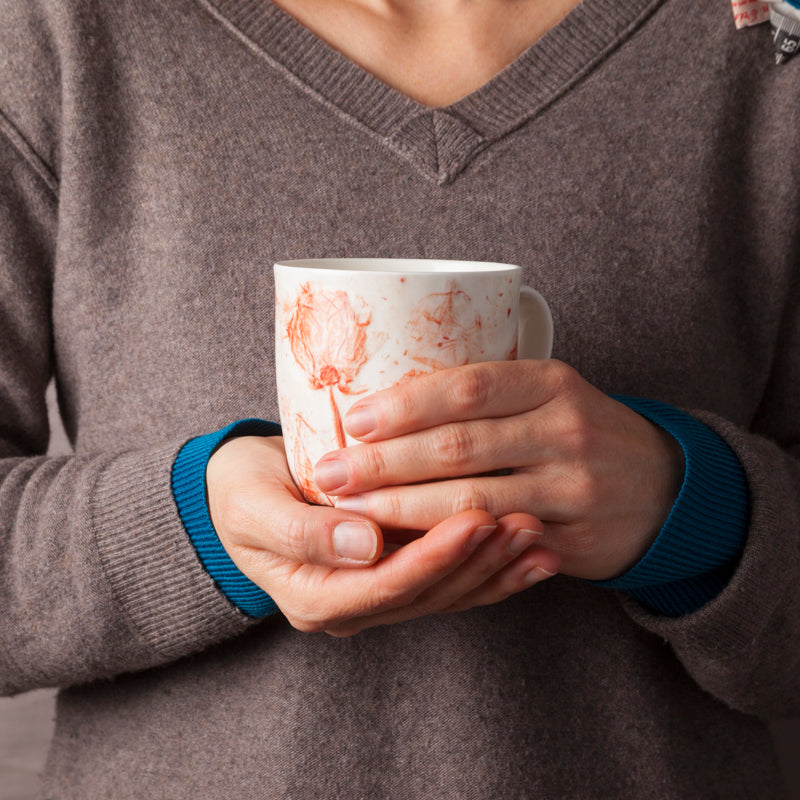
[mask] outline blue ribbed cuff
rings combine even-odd
[[[278,424],[256,419],[246,419],[234,423],[219,431],[192,439],[185,444],[178,454],[172,468],[172,489],[180,517],[202,564],[220,589],[241,611],[252,617],[265,617],[278,611],[277,606],[267,593],[246,577],[236,566],[222,545],[213,526],[208,509],[205,478],[207,464],[212,454],[225,439],[246,435],[265,436],[280,435],[281,430]]]
[[[591,582],[597,586],[624,591],[652,610],[674,618],[695,611],[717,595],[725,588],[734,570],[745,541],[749,517],[749,493],[743,468],[734,453],[716,433],[691,416],[660,402],[637,398],[613,396],[619,401],[671,434],[682,447],[685,460],[685,473],[681,490],[659,535],[644,557],[623,575],[610,580]]]

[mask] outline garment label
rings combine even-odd
[[[769,21],[770,11],[770,4],[764,0],[731,0],[735,24],[737,29],[758,24]]]
[[[783,15],[773,8],[770,18],[773,37],[775,60],[778,65],[785,63],[800,51],[800,21]]]

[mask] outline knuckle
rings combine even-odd
[[[476,481],[463,481],[453,487],[451,499],[453,513],[475,510],[491,512],[491,502],[489,497]]]
[[[580,374],[571,366],[561,361],[547,361],[545,379],[550,398],[559,401],[559,405],[571,408],[579,405],[585,389],[586,383]]]
[[[306,521],[302,516],[293,516],[288,519],[282,527],[282,535],[279,555],[289,558],[296,561],[305,563],[311,560],[309,543],[315,539],[309,536]]]
[[[577,463],[572,463],[559,470],[552,476],[549,489],[549,495],[560,508],[569,509],[568,519],[572,521],[584,519],[593,514],[603,505],[604,498],[600,480],[585,464]]]
[[[408,385],[402,383],[394,388],[392,396],[392,415],[394,419],[401,420],[412,420],[417,417],[419,410],[415,401],[415,397]]]
[[[557,393],[561,394],[572,392],[580,379],[579,373],[574,368],[562,361],[553,359],[547,362],[548,376],[550,381]]]
[[[594,448],[597,435],[595,427],[579,407],[570,405],[561,412],[558,424],[560,441],[565,450],[579,460],[583,460]]]
[[[390,525],[397,522],[402,519],[402,516],[405,509],[398,492],[391,490],[384,490],[381,494],[382,518]]]
[[[457,424],[440,426],[435,432],[432,444],[435,457],[449,469],[457,472],[464,469],[468,469],[475,459],[475,444],[466,426]]]
[[[450,400],[456,413],[463,415],[476,408],[480,408],[488,402],[493,391],[494,383],[493,374],[489,368],[482,366],[463,370],[449,385]]]
[[[572,453],[579,458],[591,450],[593,435],[592,429],[582,417],[576,413],[565,415],[564,423],[565,429],[562,434],[564,442]]]
[[[374,483],[378,485],[382,484],[388,473],[389,466],[381,448],[376,446],[364,445],[360,450],[362,464],[357,470],[363,474],[369,475],[370,483]]]

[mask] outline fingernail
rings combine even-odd
[[[541,567],[537,566],[531,570],[524,576],[523,581],[527,586],[531,586],[548,578],[552,577],[557,573],[550,572]]]
[[[368,405],[364,406],[356,406],[350,409],[345,416],[344,424],[347,431],[350,435],[356,438],[363,436],[371,432],[376,426],[376,419],[372,407]]]
[[[367,516],[367,505],[365,499],[360,495],[351,495],[347,496],[341,496],[336,499],[334,506],[338,509],[361,514]]]
[[[335,526],[333,533],[333,541],[335,554],[341,558],[359,562],[370,562],[375,557],[377,550],[377,537],[375,532],[369,525],[356,521],[344,521]]]
[[[333,492],[346,484],[348,480],[348,472],[346,463],[338,459],[332,459],[317,463],[314,472],[314,477],[315,481],[321,490],[325,492]]]
[[[487,539],[491,533],[497,529],[498,525],[486,525],[477,528],[468,541],[466,545],[467,550],[471,551],[476,549],[479,545]]]
[[[528,529],[520,529],[512,538],[506,546],[509,553],[513,555],[519,555],[527,549],[533,544],[542,536],[542,532]]]

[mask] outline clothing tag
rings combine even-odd
[[[769,20],[773,35],[775,64],[782,65],[800,51],[800,0],[731,0],[736,28],[739,29],[759,24]]]
[[[773,7],[770,14],[770,21],[773,34],[774,50],[776,64],[783,64],[795,55],[800,47],[800,20],[785,15],[779,12]]]
[[[731,2],[736,28],[739,29],[759,24],[768,21],[770,16],[770,4],[764,0],[731,0]]]

